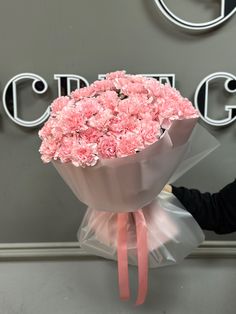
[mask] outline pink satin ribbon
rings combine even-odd
[[[130,296],[129,282],[128,271],[128,264],[127,243],[127,235],[128,213],[119,213],[118,216],[118,233],[117,246],[118,266],[118,278],[119,282],[120,298],[123,300],[128,300]]]
[[[144,303],[146,297],[148,284],[148,257],[147,234],[147,228],[145,218],[141,209],[131,213],[118,213],[118,235],[117,244],[118,266],[118,276],[119,282],[120,298],[123,300],[128,300],[130,296],[129,280],[128,267],[128,255],[127,248],[128,232],[127,230],[129,215],[133,215],[135,220],[136,227],[137,243],[138,272],[138,295],[136,301],[136,305],[140,305]]]

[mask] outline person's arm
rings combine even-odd
[[[171,191],[179,200],[184,206],[192,215],[198,223],[202,229],[215,231],[215,232],[220,234],[233,232],[236,231],[236,180],[229,184],[217,193],[212,194],[210,193],[202,193],[195,189],[188,189],[184,187],[179,187],[171,186]]]

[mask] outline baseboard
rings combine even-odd
[[[9,243],[0,244],[0,260],[21,260],[54,259],[58,260],[63,259],[78,259],[84,258],[93,259],[97,259],[98,257],[91,255],[82,249],[77,242],[57,242],[53,243]],[[205,241],[202,245],[191,253],[187,258],[236,258],[236,241]]]

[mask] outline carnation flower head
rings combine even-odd
[[[68,103],[70,99],[68,96],[61,96],[54,100],[52,104],[51,105],[51,109],[52,113],[56,113],[62,110],[64,106],[66,106]]]
[[[117,157],[116,150],[117,152],[117,141],[115,137],[113,136],[106,135],[106,136],[101,137],[98,144],[98,156],[103,159],[109,159]]]

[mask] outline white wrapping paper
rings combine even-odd
[[[143,207],[151,202],[161,191],[183,159],[190,144],[188,140],[196,123],[197,119],[190,119],[186,120],[179,120],[174,122],[169,130],[165,132],[160,140],[135,155],[121,158],[101,160],[93,167],[76,167],[71,163],[61,163],[55,160],[54,166],[78,198],[90,207],[97,210],[119,212],[129,212]]]
[[[89,207],[78,234],[80,245],[89,252],[107,258],[116,259],[117,255],[116,248],[116,216],[118,212],[132,212],[142,208],[147,224],[149,259],[149,267],[155,267],[169,265],[180,261],[201,243],[204,239],[203,233],[193,218],[174,197],[163,192],[160,194],[165,184],[173,181],[198,162],[218,146],[218,142],[198,124],[192,133],[198,119],[176,120],[169,130],[164,132],[160,140],[138,153],[128,157],[104,160],[100,160],[94,167],[83,168],[74,166],[70,163],[64,164],[57,161],[53,162],[56,169],[78,198]],[[128,253],[129,263],[137,265],[136,253],[135,225],[131,213],[129,219],[129,230]]]

